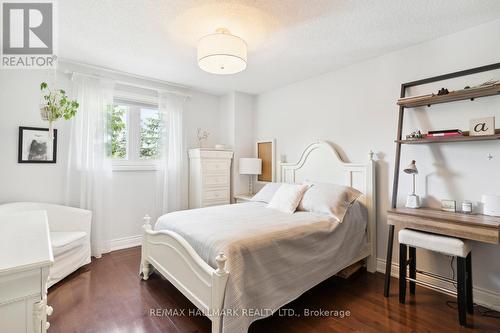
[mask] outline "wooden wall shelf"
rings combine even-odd
[[[484,87],[465,89],[451,92],[445,95],[440,95],[432,94],[424,96],[418,97],[419,96],[414,97],[402,98],[398,100],[397,104],[403,107],[408,108],[423,106],[429,106],[435,104],[464,100],[496,95],[500,94],[500,83]]]
[[[428,138],[409,140],[404,139],[402,140],[395,140],[396,143],[405,144],[423,144],[440,143],[459,142],[482,141],[496,140],[500,140],[500,129],[497,129],[495,135],[481,136],[468,136],[468,132],[464,132],[464,136],[442,137],[432,138]]]

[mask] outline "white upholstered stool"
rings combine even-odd
[[[471,258],[471,248],[469,242],[457,238],[429,233],[407,229],[399,230],[400,255],[399,284],[399,297],[400,303],[404,304],[406,295],[406,281],[410,281],[410,293],[415,295],[415,284],[421,284],[431,286],[429,283],[416,280],[416,248],[419,248],[441,253],[449,256],[453,256],[457,258],[457,292],[446,290],[450,293],[457,295],[458,311],[460,325],[466,326],[466,312],[473,314],[472,281]],[[428,275],[441,280],[449,281],[449,279],[443,278],[436,275],[427,273]],[[406,276],[407,268],[409,264],[409,277]],[[426,274],[426,273],[419,271],[419,273]],[[408,247],[409,249],[409,259],[408,256]]]

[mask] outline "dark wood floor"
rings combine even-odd
[[[49,290],[48,303],[54,307],[54,313],[49,319],[51,326],[48,333],[94,332],[113,333],[132,332],[136,333],[177,332],[210,332],[210,321],[205,317],[175,316],[157,317],[149,315],[150,309],[196,309],[193,305],[167,281],[155,274],[147,281],[140,281],[138,274],[140,255],[140,248],[135,248],[113,252],[92,262]],[[417,287],[417,296],[411,296],[406,305],[399,305],[396,291],[397,281],[393,280],[391,297],[387,299],[382,296],[383,286],[383,275],[363,272],[348,280],[332,278],[309,291],[286,307],[301,315],[305,309],[341,310],[349,311],[350,315],[343,318],[333,317],[294,317],[274,316],[255,322],[250,329],[250,333],[265,332],[292,332],[310,333],[353,332],[500,332],[500,320],[482,316],[477,312],[468,318],[470,328],[461,328],[458,323],[456,310],[449,308],[445,302],[451,298],[429,290]]]

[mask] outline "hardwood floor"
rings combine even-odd
[[[210,332],[210,320],[202,316],[183,316],[179,313],[166,316],[150,316],[150,309],[197,309],[167,281],[155,274],[147,281],[141,281],[138,276],[140,248],[133,248],[107,254],[76,272],[49,290],[48,303],[54,307],[54,313],[49,319],[51,326],[48,333],[97,332],[110,333],[127,332],[142,333]],[[295,332],[308,333],[355,332],[500,332],[500,320],[482,316],[476,311],[474,315],[468,317],[469,328],[461,328],[458,323],[457,311],[447,306],[445,302],[453,298],[417,286],[416,296],[411,296],[405,305],[399,305],[396,289],[398,284],[395,280],[392,284],[391,297],[387,299],[383,297],[383,275],[362,272],[348,280],[331,278],[303,295],[284,308],[293,310],[297,314],[304,314],[305,309],[349,311],[349,317],[346,311],[344,318],[330,316],[316,317],[280,316],[276,315],[256,322],[250,327],[250,333],[267,332]]]

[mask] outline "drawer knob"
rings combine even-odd
[[[49,329],[50,325],[49,321],[48,323],[47,321],[45,324],[45,329]]]
[[[53,307],[51,306],[47,306],[46,310],[46,314],[49,316],[51,316],[53,313]]]

